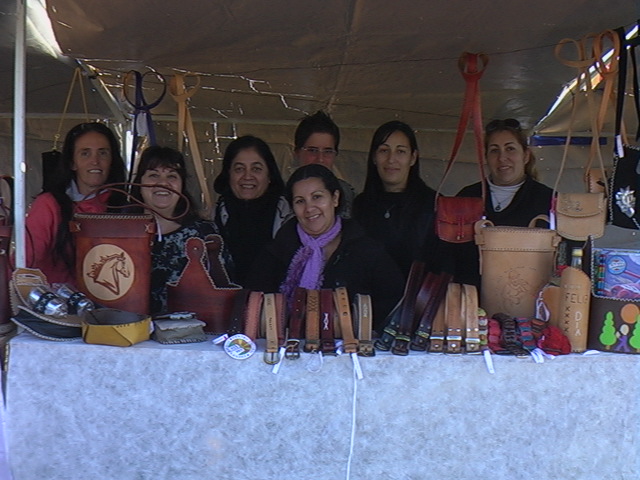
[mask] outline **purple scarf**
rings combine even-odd
[[[342,224],[341,217],[337,216],[333,226],[328,231],[317,237],[313,237],[308,234],[301,228],[300,224],[297,225],[297,230],[302,246],[297,250],[292,259],[285,279],[280,288],[281,291],[290,304],[296,287],[301,287],[307,289],[317,289],[321,287],[323,278],[322,274],[324,266],[323,253],[322,249],[333,240],[335,239],[342,229]]]

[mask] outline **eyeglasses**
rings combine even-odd
[[[508,118],[506,119],[499,119],[493,120],[486,125],[485,130],[487,134],[491,133],[495,131],[512,129],[510,130],[522,131],[521,123],[517,120],[512,118]]]
[[[329,148],[325,149],[321,149],[317,147],[301,147],[301,149],[312,155],[317,156],[321,156],[327,158],[335,157],[338,153],[337,150]]]

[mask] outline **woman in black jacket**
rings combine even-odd
[[[351,297],[357,293],[371,295],[373,305],[374,329],[381,333],[386,316],[403,294],[404,282],[398,267],[380,244],[366,235],[359,225],[336,214],[341,205],[342,196],[338,180],[330,170],[319,164],[310,164],[296,169],[287,183],[285,195],[294,209],[295,218],[284,224],[274,240],[256,260],[246,283],[247,288],[267,292],[283,292],[289,302],[296,287],[311,289],[346,287]]]

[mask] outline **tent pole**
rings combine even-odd
[[[26,39],[26,0],[16,0],[16,37],[14,71],[14,161],[13,170],[15,181],[14,209],[15,255],[15,264],[18,269],[26,266],[25,249],[25,200],[26,196],[25,189],[25,174],[26,170],[25,159],[25,113],[26,97],[25,93],[26,51],[25,47]]]

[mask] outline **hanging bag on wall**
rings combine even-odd
[[[473,233],[474,223],[483,217],[486,197],[486,186],[484,180],[484,159],[482,133],[482,122],[479,86],[479,81],[488,63],[488,57],[483,54],[477,54],[464,52],[459,60],[459,68],[466,82],[465,98],[451,155],[436,193],[436,233],[441,240],[452,243],[465,243],[473,240]],[[482,193],[482,198],[448,197],[440,195],[443,184],[448,176],[455,161],[467,127],[472,118]]]
[[[489,220],[481,220],[475,224],[475,243],[479,246],[481,281],[481,298],[480,307],[484,309],[489,317],[496,313],[504,313],[514,317],[530,317],[535,315],[535,303],[538,293],[550,278],[554,264],[556,251],[560,238],[553,229],[535,227],[537,220],[549,220],[545,215],[539,215],[531,220],[528,227],[496,226]]]
[[[628,59],[632,60],[632,66],[634,109],[639,123],[635,134],[636,143],[640,138],[640,89],[639,85],[636,52],[639,41],[638,35],[630,40],[626,39],[624,28],[620,28],[616,30],[621,44],[618,74],[618,88],[616,106],[615,131],[615,149],[610,187],[609,212],[610,220],[613,225],[625,228],[640,229],[640,147],[629,144],[622,122],[624,101],[626,94],[626,86]]]
[[[613,78],[617,72],[617,63],[616,56],[619,49],[618,37],[613,31],[607,30],[593,37],[593,48],[587,53],[589,36],[577,41],[573,39],[562,39],[555,48],[556,57],[564,64],[579,69],[573,96],[571,115],[560,168],[554,186],[554,200],[551,211],[551,229],[555,228],[561,236],[569,240],[586,241],[589,236],[598,237],[603,236],[606,219],[606,201],[607,195],[606,182],[601,192],[593,183],[593,177],[597,175],[591,169],[594,156],[598,158],[599,172],[598,178],[606,178],[603,160],[599,144],[600,135],[613,85]],[[587,192],[577,193],[556,193],[568,156],[577,105],[577,99],[583,90],[588,104],[592,138],[589,156],[583,171]],[[599,113],[597,113],[594,104],[591,75],[589,69],[595,65],[605,80],[605,87]],[[601,47],[606,39],[612,39],[614,46],[614,57],[609,65],[603,65]],[[577,60],[567,60],[560,55],[563,47],[569,44],[575,45],[577,52]]]

